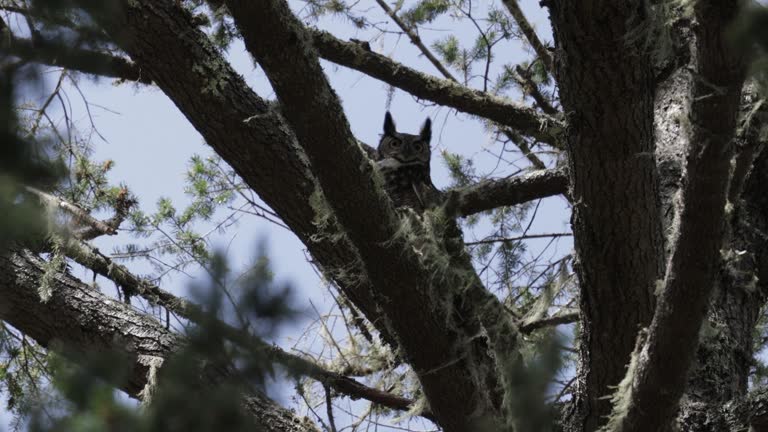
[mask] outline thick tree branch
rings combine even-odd
[[[520,133],[557,147],[563,128],[561,122],[553,117],[540,113],[535,110],[480,91],[470,89],[454,82],[430,76],[393,61],[387,57],[373,52],[359,44],[341,41],[329,33],[317,30],[308,30],[312,37],[312,42],[317,49],[321,57],[332,62],[354,69],[399,88],[417,97],[428,100],[488,119],[513,129]]]
[[[0,256],[0,318],[32,338],[43,347],[51,347],[59,344],[67,349],[86,353],[101,352],[116,352],[125,355],[133,361],[132,369],[128,374],[122,389],[135,398],[140,398],[147,384],[148,373],[153,364],[167,360],[184,343],[182,338],[166,329],[156,320],[102,294],[65,273],[55,275],[55,285],[50,299],[43,303],[38,294],[39,281],[45,272],[45,262],[28,251],[5,251]],[[309,422],[296,416],[293,412],[280,407],[261,395],[245,397],[243,405],[265,432],[317,432],[316,428]],[[212,378],[206,385],[217,385],[216,378]]]
[[[339,100],[327,80],[304,29],[285,3],[278,0],[271,0],[258,5],[241,1],[225,1],[244,38],[246,47],[264,69],[280,102],[282,112],[308,157],[325,196],[354,244],[382,243],[391,239],[398,220],[386,196],[376,192],[371,181],[373,169],[351,132]],[[380,223],[372,224],[358,218],[362,214],[376,214]],[[377,252],[386,252],[386,248],[381,247]]]
[[[708,331],[703,333],[690,371],[687,375],[687,386],[677,421],[681,431],[702,431],[741,430],[748,415],[742,415],[732,418],[723,407],[739,405],[739,401],[746,393],[754,368],[754,349],[761,344],[753,339],[758,333],[754,327],[762,315],[768,288],[768,244],[763,233],[768,232],[768,206],[765,192],[768,182],[768,154],[760,153],[750,167],[745,182],[740,179],[744,170],[739,168],[741,155],[736,155],[729,190],[731,211],[726,214],[727,232],[722,249],[741,252],[737,254],[726,254],[721,263],[705,320]],[[679,211],[681,182],[690,136],[687,122],[679,121],[689,117],[690,105],[689,99],[694,81],[694,65],[680,64],[658,88],[655,99],[657,131],[656,152],[660,175],[660,192],[666,232],[673,233]],[[755,110],[759,97],[748,84],[742,92],[740,132],[735,141],[736,147],[745,152],[761,146],[761,135],[749,133],[749,129],[759,130],[766,120]],[[688,34],[686,27],[677,27],[680,32],[691,37],[682,41],[693,50],[692,35]],[[683,58],[691,59],[691,54],[677,54]],[[740,426],[727,426],[736,420]]]
[[[316,223],[317,214],[308,199],[316,191],[316,181],[302,150],[297,145],[295,137],[273,105],[258,97],[229,65],[207,36],[196,28],[193,19],[173,1],[124,2],[119,16],[102,17],[104,27],[113,33],[115,40],[177,106],[210,145],[237,173],[280,217],[291,230],[307,247],[319,266],[380,331],[384,339],[397,346],[388,334],[356,254],[348,244],[336,242],[319,232]]]
[[[3,39],[0,43],[0,53],[19,57],[27,61],[61,67],[72,70],[94,75],[114,78],[146,84],[152,84],[151,79],[142,73],[141,69],[127,59],[94,51],[69,47],[59,43],[38,38],[34,41],[27,39],[21,39],[13,38],[9,40]]]
[[[727,25],[737,14],[738,2],[720,1],[700,1],[695,4],[696,23],[696,72],[690,97],[690,132],[678,231],[666,272],[663,289],[645,342],[636,354],[637,367],[629,372],[625,380],[627,394],[622,396],[621,408],[616,410],[610,425],[623,431],[670,430],[685,386],[687,373],[694,357],[701,327],[721,257],[732,147],[745,71],[744,62],[737,50],[727,44],[725,34]]]
[[[467,216],[503,206],[512,206],[540,198],[567,194],[568,182],[566,173],[561,170],[539,170],[520,176],[511,177],[499,180],[488,180],[460,190],[448,191],[449,200],[453,199],[457,201],[458,215]]]

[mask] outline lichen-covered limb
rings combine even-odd
[[[270,345],[249,333],[231,326],[224,322],[216,321],[217,331],[246,350],[263,355],[275,362],[281,364],[293,372],[303,374],[328,385],[338,392],[356,399],[361,398],[388,408],[408,411],[413,405],[414,401],[376,389],[368,387],[350,378],[330,371],[311,361],[299,356],[286,352],[278,347]],[[125,290],[145,298],[150,303],[164,307],[175,314],[192,322],[201,323],[203,319],[211,325],[210,317],[205,316],[203,310],[197,305],[138,278],[121,265],[116,263],[86,243],[71,239],[62,246],[63,253],[78,263],[115,282]],[[427,418],[431,417],[429,411],[419,414]]]
[[[446,270],[453,257],[423,251],[429,244],[429,221],[414,215],[410,229],[405,227],[381,187],[376,185],[372,166],[352,135],[338,99],[321,68],[310,37],[284,1],[273,0],[257,3],[241,0],[227,0],[226,4],[243,36],[246,47],[264,69],[280,102],[283,113],[308,157],[328,205],[345,235],[358,251],[369,282],[406,358],[418,375],[437,422],[448,431],[467,431],[479,417],[499,418],[498,406],[488,393],[497,393],[496,384],[487,385],[494,375],[485,373],[493,370],[493,358],[487,350],[481,350],[473,343],[467,343],[467,338],[476,335],[478,322],[493,324],[494,337],[509,319],[498,299],[485,290],[470,265],[462,271]],[[451,305],[460,303],[471,313],[461,315],[466,322],[458,322],[452,315]],[[441,299],[435,289],[442,280],[446,284]],[[423,224],[424,232],[410,237]],[[428,260],[418,259],[420,253],[429,256]],[[449,301],[451,296],[460,296],[464,299]],[[513,330],[507,337],[517,336]]]
[[[78,352],[100,352],[111,351],[125,354],[134,362],[122,389],[133,397],[139,398],[146,388],[151,366],[158,363],[149,359],[167,359],[184,344],[182,338],[168,330],[153,317],[139,312],[124,303],[112,299],[65,273],[58,273],[55,277],[55,287],[49,300],[43,304],[36,289],[45,270],[45,261],[26,250],[3,251],[0,255],[0,319],[10,324],[33,339],[42,346],[50,348],[59,344],[68,350]],[[244,397],[244,406],[265,432],[317,432],[316,428],[310,423],[261,395]],[[212,377],[205,385],[217,385],[216,380]]]
[[[622,395],[617,395],[621,403],[616,406],[606,429],[626,431],[670,430],[685,388],[687,373],[694,358],[701,328],[721,258],[732,147],[745,71],[744,62],[736,50],[728,46],[725,37],[727,24],[735,17],[739,5],[735,2],[698,1],[694,7],[697,23],[694,29],[696,40],[695,75],[690,96],[688,151],[686,157],[679,224],[675,226],[671,256],[668,262],[662,289],[646,341],[639,352],[639,362],[626,378],[631,384]]]
[[[307,29],[320,56],[327,60],[359,71],[403,90],[419,98],[429,100],[471,114],[483,117],[510,128],[522,134],[557,147],[564,127],[562,122],[553,117],[535,110],[499,97],[468,88],[450,80],[437,78],[423,73],[396,62],[385,56],[373,52],[356,43],[341,41],[329,33],[319,30]]]
[[[751,133],[751,129],[759,130],[766,123],[759,109],[755,113],[755,102],[759,100],[747,84],[742,95],[739,135],[736,139],[736,148],[742,148],[742,154],[736,154],[729,190],[729,203],[725,222],[731,238],[723,249],[741,252],[727,254],[716,279],[717,284],[709,302],[709,307],[694,360],[688,375],[686,395],[682,400],[678,423],[681,431],[695,431],[746,430],[746,428],[724,426],[748,417],[739,414],[733,420],[724,408],[739,403],[746,394],[754,368],[755,326],[761,316],[768,294],[768,244],[763,233],[768,232],[768,208],[765,191],[768,184],[768,153],[764,152],[747,157],[754,160],[747,169],[739,168],[743,154],[761,146],[764,137]],[[658,88],[655,99],[657,132],[656,153],[660,175],[660,193],[666,231],[672,234],[680,202],[678,198],[688,142],[686,119],[690,108],[688,100],[694,79],[693,69],[682,63]],[[680,44],[684,49],[693,45],[689,39]],[[748,172],[745,179],[743,171]]]
[[[60,208],[73,216],[74,228],[78,228],[85,226],[105,235],[113,235],[117,234],[117,228],[103,221],[96,219],[87,212],[79,207],[67,201],[28,185],[25,189],[29,192],[35,195],[49,208]]]

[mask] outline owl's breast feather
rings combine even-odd
[[[399,161],[397,159],[391,158],[386,158],[380,160],[376,162],[376,164],[379,168],[380,169],[384,170],[389,169],[396,169],[402,166],[403,164]]]

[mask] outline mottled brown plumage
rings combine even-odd
[[[408,207],[420,213],[439,204],[440,193],[432,183],[430,175],[430,167],[431,151],[429,143],[431,138],[431,122],[429,118],[424,122],[418,135],[399,133],[395,130],[395,125],[389,112],[385,114],[384,131],[377,150],[377,165],[385,180],[385,188],[396,207]]]

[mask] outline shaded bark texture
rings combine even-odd
[[[572,223],[578,262],[582,323],[578,387],[579,407],[578,412],[585,431],[596,430],[610,412],[611,404],[606,397],[623,377],[639,329],[650,324],[654,305],[654,289],[662,269],[661,250],[662,246],[661,225],[658,215],[657,175],[653,154],[653,72],[649,54],[640,41],[634,41],[628,36],[647,20],[641,2],[558,1],[551,3],[550,9],[555,38],[555,69],[567,122],[566,137],[573,208]]]
[[[430,408],[447,430],[468,430],[477,418],[498,418],[499,388],[495,382],[493,360],[485,347],[464,343],[479,332],[475,309],[464,322],[450,322],[456,316],[430,312],[437,302],[424,287],[429,286],[432,274],[419,265],[414,253],[400,241],[392,242],[395,232],[391,205],[372,194],[371,166],[345,128],[327,128],[331,124],[344,124],[343,117],[330,101],[331,93],[318,75],[309,89],[322,94],[316,102],[324,107],[308,106],[305,111],[287,112],[306,94],[292,95],[291,82],[280,83],[279,63],[265,63],[284,106],[279,109],[253,93],[188,17],[172,1],[146,2],[126,2],[122,9],[103,22],[104,26],[113,30],[116,40],[174,102],[211,146],[276,212],[308,248],[319,264],[353,302],[393,345],[404,348],[403,353],[419,375],[430,400]],[[510,326],[510,319],[498,300],[478,284],[472,284],[454,304],[481,309],[484,319],[496,326]],[[275,55],[284,52],[284,48],[302,49],[302,30],[291,29],[288,35],[272,41]],[[342,223],[332,222],[325,233],[318,229],[318,219],[334,213]],[[373,226],[367,222],[371,210],[376,210],[382,223]],[[327,195],[319,197],[322,208],[310,205],[310,197],[317,197],[320,189]],[[318,112],[334,117],[325,122],[313,118]],[[362,180],[356,183],[340,176],[341,172]],[[304,61],[305,68],[314,66],[306,59],[294,58],[290,61]],[[300,112],[305,112],[307,124],[301,125]],[[322,149],[342,149],[338,152],[325,154]],[[312,134],[312,125],[326,135]],[[465,286],[464,281],[453,281],[454,286]],[[314,170],[320,174],[320,183],[310,169]],[[313,152],[308,160],[305,150]],[[237,3],[229,6],[237,12]],[[341,240],[333,237],[343,233]]]
[[[684,19],[675,20],[674,55],[655,66],[646,42],[653,19],[645,1],[624,2],[555,0],[549,3],[557,48],[553,56],[565,121],[410,69],[372,51],[365,44],[341,41],[326,33],[304,28],[283,1],[226,1],[248,48],[267,73],[280,103],[265,101],[248,87],[177,1],[132,0],[98,18],[133,61],[86,52],[70,52],[59,60],[44,49],[28,55],[37,61],[66,65],[86,72],[156,83],[212,147],[277,214],[307,247],[315,261],[418,374],[434,420],[446,431],[474,431],[480,418],[499,430],[513,422],[505,404],[518,394],[505,369],[518,364],[518,330],[496,297],[483,288],[465,256],[455,250],[438,292],[432,273],[413,251],[413,244],[394,235],[404,216],[395,212],[375,180],[366,147],[353,138],[339,103],[318,62],[318,56],[358,70],[420,97],[504,124],[519,133],[567,150],[568,170],[540,170],[518,177],[488,181],[446,194],[448,215],[463,216],[561,193],[571,199],[580,293],[580,360],[575,397],[563,420],[568,431],[591,432],[603,426],[613,407],[609,396],[624,376],[640,329],[651,326],[641,346],[640,371],[627,394],[631,396],[617,429],[666,431],[675,417],[682,431],[764,430],[768,424],[768,397],[764,391],[747,394],[756,324],[768,294],[768,156],[758,128],[765,123],[764,112],[752,110],[757,98],[750,91],[740,100],[743,70],[739,60],[722,42],[723,27],[735,9],[731,3],[697,1],[698,26]],[[0,317],[48,347],[55,339],[82,350],[118,349],[134,359],[124,390],[137,397],[146,384],[149,358],[168,358],[184,341],[124,304],[109,299],[62,272],[52,299],[41,304],[36,289],[44,262],[27,252],[11,252],[0,258]],[[257,395],[243,404],[267,430],[310,431],[315,427]],[[25,53],[33,47],[21,44],[0,49]],[[666,290],[657,293],[667,259]],[[95,56],[97,66],[83,65],[81,56]],[[730,149],[735,142],[737,149],[732,169]],[[398,399],[394,403],[407,409],[410,401]]]

